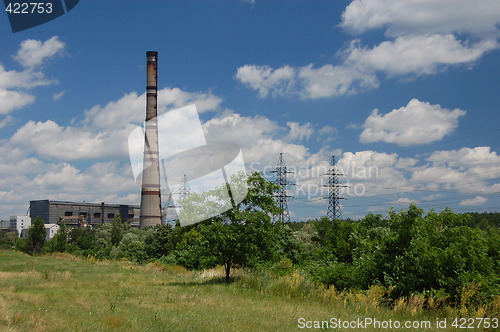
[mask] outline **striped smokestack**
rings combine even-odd
[[[147,94],[146,105],[146,118],[145,133],[144,152],[142,182],[140,216],[140,227],[142,228],[161,224],[162,215],[161,210],[160,178],[159,161],[158,134],[157,111],[157,68],[158,52],[149,50],[146,54],[147,60],[147,83],[146,90]]]

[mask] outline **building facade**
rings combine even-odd
[[[56,235],[60,228],[60,226],[56,224],[44,224],[45,228],[46,235],[45,237],[45,241],[48,241],[52,239]],[[21,237],[25,239],[28,237],[29,229],[23,229],[21,233]]]
[[[11,216],[10,219],[10,231],[12,232],[16,232],[20,236],[22,232],[23,229],[28,229],[31,225],[31,218],[28,216]]]
[[[59,224],[63,219],[66,225],[73,225],[88,226],[102,224],[106,222],[112,222],[115,217],[119,215],[123,221],[127,221],[138,222],[140,211],[138,205],[131,205],[115,204],[76,202],[43,200],[30,201],[30,214],[32,222],[38,216],[43,220],[45,224]]]

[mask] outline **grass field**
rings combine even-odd
[[[237,277],[235,282],[228,284],[222,282],[222,270],[213,270],[201,272],[189,272],[180,267],[155,264],[141,266],[123,261],[98,261],[91,259],[80,259],[68,254],[61,254],[32,257],[19,252],[0,250],[0,331],[245,331],[298,331],[298,319],[303,318],[308,321],[322,321],[331,319],[354,320],[370,317],[380,321],[430,321],[433,331],[436,324],[436,318],[442,319],[446,313],[435,314],[421,309],[418,303],[398,310],[390,310],[378,305],[377,300],[380,296],[376,290],[363,295],[354,294],[339,296],[334,292],[311,290],[311,284],[297,274],[286,277],[278,283],[270,284],[249,276]],[[439,330],[453,330],[450,316],[447,323],[448,328]],[[423,328],[416,328],[412,331],[430,331]],[[380,330],[369,328],[362,330]]]

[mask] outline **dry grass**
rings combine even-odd
[[[199,272],[190,272],[180,267],[155,263],[141,266],[125,261],[113,261],[99,262],[92,259],[72,259],[70,255],[44,256],[33,258],[20,253],[0,251],[0,331],[217,331],[288,331],[297,330],[297,320],[301,317],[311,320],[324,320],[334,317],[345,320],[361,317],[373,317],[379,320],[435,320],[436,317],[452,317],[459,312],[442,310],[438,314],[424,310],[425,299],[415,296],[397,301],[391,311],[382,304],[387,291],[380,287],[372,287],[366,292],[340,292],[333,288],[318,287],[303,274],[296,272],[279,278],[245,273],[241,270],[235,271],[236,281],[229,285],[222,282],[225,273],[222,267]],[[480,309],[472,314],[485,315],[491,313],[492,307]],[[498,298],[493,306],[500,304]]]

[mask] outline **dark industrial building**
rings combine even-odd
[[[138,223],[140,212],[140,207],[136,205],[110,204],[100,203],[75,202],[43,200],[30,201],[30,215],[32,223],[35,217],[39,217],[43,220],[45,224],[57,224],[64,220],[66,225],[96,225],[108,222],[112,222],[116,215],[120,215],[122,221],[132,221],[132,223]]]

